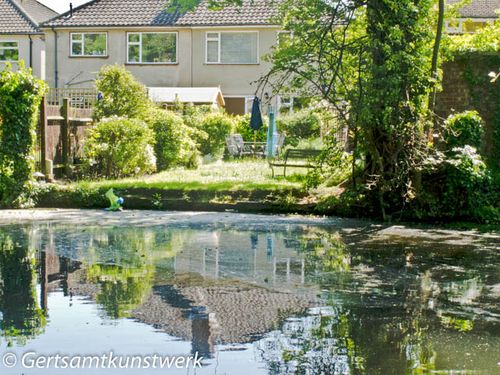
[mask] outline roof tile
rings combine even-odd
[[[67,12],[58,17],[43,24],[45,26],[80,27],[105,26],[215,26],[238,25],[263,25],[272,24],[272,18],[277,15],[277,7],[272,5],[268,0],[243,0],[242,6],[229,6],[221,10],[208,10],[208,0],[202,0],[201,4],[194,10],[183,14],[179,12],[167,12],[168,0],[95,0],[74,9],[72,16]]]
[[[31,34],[40,32],[34,20],[31,19],[22,8],[11,0],[0,0],[0,34]]]
[[[465,18],[498,18],[496,11],[500,10],[500,0],[473,0],[470,4],[466,5],[459,10],[460,15]],[[454,4],[459,2],[461,0],[448,0],[448,4]]]

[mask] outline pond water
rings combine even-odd
[[[238,222],[218,224],[185,222],[136,226],[77,225],[48,222],[0,226],[0,357],[7,353],[17,356],[17,365],[11,368],[0,360],[1,374],[292,374],[500,374],[500,239],[499,235],[423,228],[387,227],[352,221],[300,222],[257,217],[252,223]],[[201,367],[158,369],[96,369],[28,368],[20,360],[28,354],[27,365],[36,356],[102,356],[111,353],[117,356],[202,356]]]

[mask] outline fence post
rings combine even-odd
[[[48,172],[46,167],[47,151],[47,128],[48,124],[47,117],[47,100],[46,96],[44,96],[41,103],[40,112],[40,152],[41,150],[40,157],[40,163],[41,171],[46,177]]]
[[[63,100],[63,104],[61,112],[64,119],[62,123],[61,131],[62,151],[62,159],[64,167],[64,173],[68,178],[70,174],[70,167],[69,163],[70,159],[70,138],[69,134],[70,128],[70,123],[69,119],[70,111],[69,98],[65,97]]]

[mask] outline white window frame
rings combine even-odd
[[[205,36],[205,64],[210,65],[260,65],[260,35],[259,31],[249,30],[229,30],[227,31],[206,31]],[[257,56],[257,61],[248,63],[227,63],[221,62],[221,34],[225,33],[253,33],[257,35],[257,43],[256,47],[257,51],[256,58]],[[217,62],[208,62],[208,41],[214,41],[218,42],[218,57]],[[209,38],[208,34],[217,34],[217,37],[211,37]]]
[[[126,55],[127,64],[134,65],[174,65],[178,64],[178,32],[167,32],[127,32],[126,39],[126,44],[127,48]],[[169,62],[142,62],[142,34],[175,34],[175,61]],[[136,62],[130,61],[129,52],[129,46],[131,45],[139,46],[139,55],[140,61]],[[130,42],[129,36],[132,35],[139,35],[139,42]]]
[[[16,47],[4,47],[0,46],[0,50],[17,50],[18,59],[16,60],[0,60],[0,63],[8,63],[8,62],[12,63],[16,63],[20,61],[20,56],[19,41],[17,40],[2,40],[4,39],[0,40],[0,43],[16,43]]]
[[[73,57],[84,57],[99,58],[103,58],[108,57],[108,33],[106,32],[102,32],[99,31],[95,32],[74,32],[70,33],[70,56]],[[101,55],[86,55],[84,51],[85,51],[85,35],[91,35],[94,34],[104,34],[106,39],[106,47],[105,54]],[[81,48],[82,54],[78,55],[74,54],[73,51],[73,43],[77,43],[81,44]],[[73,35],[81,35],[82,37],[81,41],[77,40],[73,40]]]

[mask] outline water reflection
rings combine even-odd
[[[75,296],[84,296],[99,307],[97,314],[106,323],[127,319],[146,324],[183,342],[190,342],[191,351],[216,362],[207,362],[207,368],[214,367],[222,351],[254,350],[255,373],[280,374],[390,374],[459,373],[478,372],[488,374],[498,371],[497,356],[500,349],[499,266],[497,252],[498,238],[494,237],[479,243],[463,241],[464,237],[436,241],[414,237],[380,236],[380,231],[335,229],[298,226],[271,231],[263,229],[243,231],[236,228],[111,228],[93,227],[73,228],[45,225],[33,227],[0,227],[0,288],[1,332],[9,344],[25,345],[44,335],[45,315],[51,315],[51,294],[60,291],[71,301]]]
[[[7,341],[10,347],[14,341],[21,343],[42,333],[46,323],[44,312],[40,307],[35,288],[36,284],[36,252],[30,245],[29,231],[22,229],[18,229],[8,233],[0,232],[0,309],[1,313],[0,328],[2,335]]]

